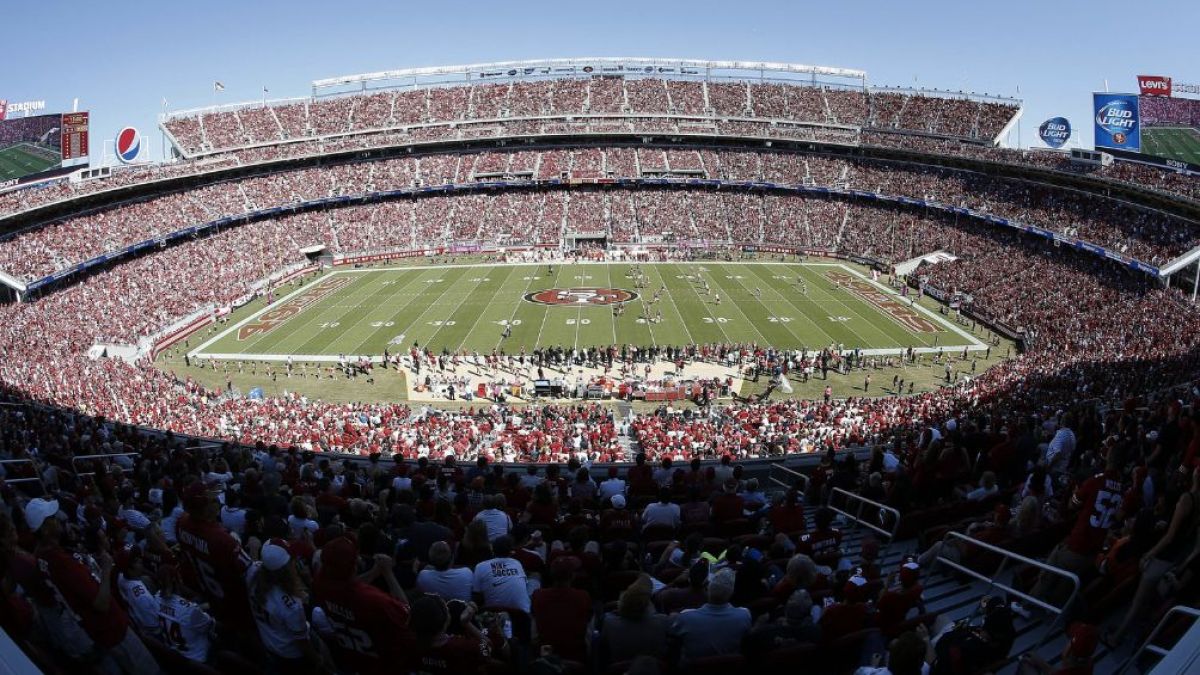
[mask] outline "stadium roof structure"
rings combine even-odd
[[[398,85],[418,83],[423,80],[448,76],[462,76],[462,81],[481,81],[523,77],[547,77],[611,75],[646,76],[651,75],[714,76],[714,71],[754,72],[763,77],[768,73],[830,77],[858,81],[859,86],[865,86],[867,73],[863,70],[777,62],[713,60],[637,57],[578,57],[572,58],[542,59],[400,69],[319,79],[312,82],[313,95],[345,93],[347,85],[365,89],[372,83],[394,82]]]

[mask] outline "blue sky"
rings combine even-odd
[[[1004,2],[951,1],[713,2],[569,2],[450,3],[265,1],[173,2],[81,2],[10,0],[3,7],[5,65],[0,72],[0,98],[16,101],[44,98],[51,107],[67,110],[76,96],[82,109],[91,110],[93,164],[105,140],[127,123],[144,131],[158,157],[157,115],[164,97],[173,110],[212,104],[212,81],[219,80],[227,86],[218,103],[261,98],[264,85],[272,98],[308,95],[312,79],[402,67],[567,56],[645,56],[786,61],[867,70],[871,84],[928,87],[1016,95],[1018,86],[1027,106],[1022,139],[1029,146],[1042,119],[1066,115],[1090,146],[1090,94],[1108,80],[1113,91],[1135,89],[1137,74],[1165,74],[1183,82],[1200,82],[1200,50],[1194,33],[1200,24],[1200,2],[1020,1]]]

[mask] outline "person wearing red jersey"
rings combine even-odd
[[[876,622],[884,636],[890,639],[899,636],[899,629],[904,622],[909,612],[915,608],[919,612],[924,613],[923,588],[919,581],[920,567],[915,556],[906,556],[895,576],[898,581],[898,585],[883,590],[880,595],[876,604]]]
[[[369,675],[393,672],[404,656],[403,642],[407,634],[410,611],[406,596],[392,573],[393,560],[387,555],[376,555],[374,568],[363,577],[357,575],[358,547],[350,538],[339,537],[323,545],[321,552],[321,566],[314,584],[315,609],[313,613],[313,626],[333,643],[336,661],[345,670]],[[376,578],[383,578],[390,592],[381,591],[369,582]]]
[[[796,488],[790,488],[780,501],[770,507],[768,514],[768,520],[775,534],[782,534],[791,536],[803,533],[806,529],[805,510],[799,492]]]
[[[801,535],[797,548],[797,552],[807,555],[819,566],[823,566],[830,569],[820,571],[828,576],[837,568],[842,555],[841,545],[842,539],[842,533],[837,529],[832,527],[834,512],[827,508],[821,508],[816,513],[814,519],[815,529],[811,532]]]
[[[194,482],[185,489],[184,498],[185,514],[180,518],[176,527],[176,538],[184,565],[183,571],[185,581],[209,602],[214,616],[223,626],[244,636],[248,630],[252,635],[254,626],[245,589],[245,573],[251,561],[237,540],[219,523],[220,507],[215,492],[209,491],[201,482]]]
[[[1066,632],[1070,639],[1064,647],[1061,658],[1057,664],[1050,664],[1032,652],[1022,655],[1019,662],[1025,667],[1024,672],[1031,672],[1040,675],[1092,675],[1094,670],[1093,655],[1099,641],[1099,633],[1095,626],[1077,621]]]
[[[490,639],[502,639],[502,627],[498,624],[490,627],[486,636],[473,622],[476,611],[475,603],[455,603],[463,608],[458,619],[459,630],[464,634],[451,634],[449,630],[452,618],[447,603],[439,596],[424,596],[414,603],[412,612],[413,648],[410,653],[409,668],[412,672],[434,675],[467,675],[483,673],[491,661],[494,646]]]
[[[26,523],[37,538],[36,558],[43,578],[60,603],[69,609],[92,642],[100,661],[100,669],[109,673],[156,674],[160,672],[159,666],[130,625],[128,616],[112,594],[113,559],[106,553],[101,553],[96,560],[66,550],[61,544],[62,526],[56,514],[59,510],[58,501],[38,498],[30,501],[25,508]]]
[[[1070,507],[1077,511],[1075,523],[1067,539],[1058,545],[1046,560],[1048,564],[1083,577],[1094,572],[1096,555],[1102,550],[1109,531],[1121,512],[1123,496],[1128,488],[1120,470],[1120,457],[1117,451],[1109,449],[1105,471],[1090,478],[1082,483],[1072,496]],[[1059,575],[1042,573],[1031,593],[1036,597],[1055,603],[1065,600],[1070,591],[1069,582]]]

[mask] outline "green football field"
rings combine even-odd
[[[1146,154],[1175,159],[1194,164],[1200,164],[1200,131],[1192,128],[1142,128],[1142,152]]]
[[[783,348],[821,348],[834,344],[886,353],[912,347],[924,351],[967,346],[984,350],[984,344],[924,307],[914,307],[881,284],[841,264],[700,262],[641,265],[646,287],[638,288],[629,264],[554,265],[552,276],[547,265],[493,264],[337,270],[308,280],[300,289],[285,289],[272,305],[235,322],[189,352],[195,358],[332,361],[339,355],[373,356],[418,344],[437,350],[489,352],[499,348],[511,353],[540,346],[642,345],[729,342],[751,342]],[[615,304],[623,304],[624,312],[617,316]]]
[[[62,161],[54,152],[28,144],[20,144],[0,150],[0,181],[5,181],[52,168],[57,166]]]

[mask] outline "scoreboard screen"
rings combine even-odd
[[[62,115],[60,142],[61,157],[63,161],[72,160],[88,156],[89,152],[89,112],[75,112]]]

